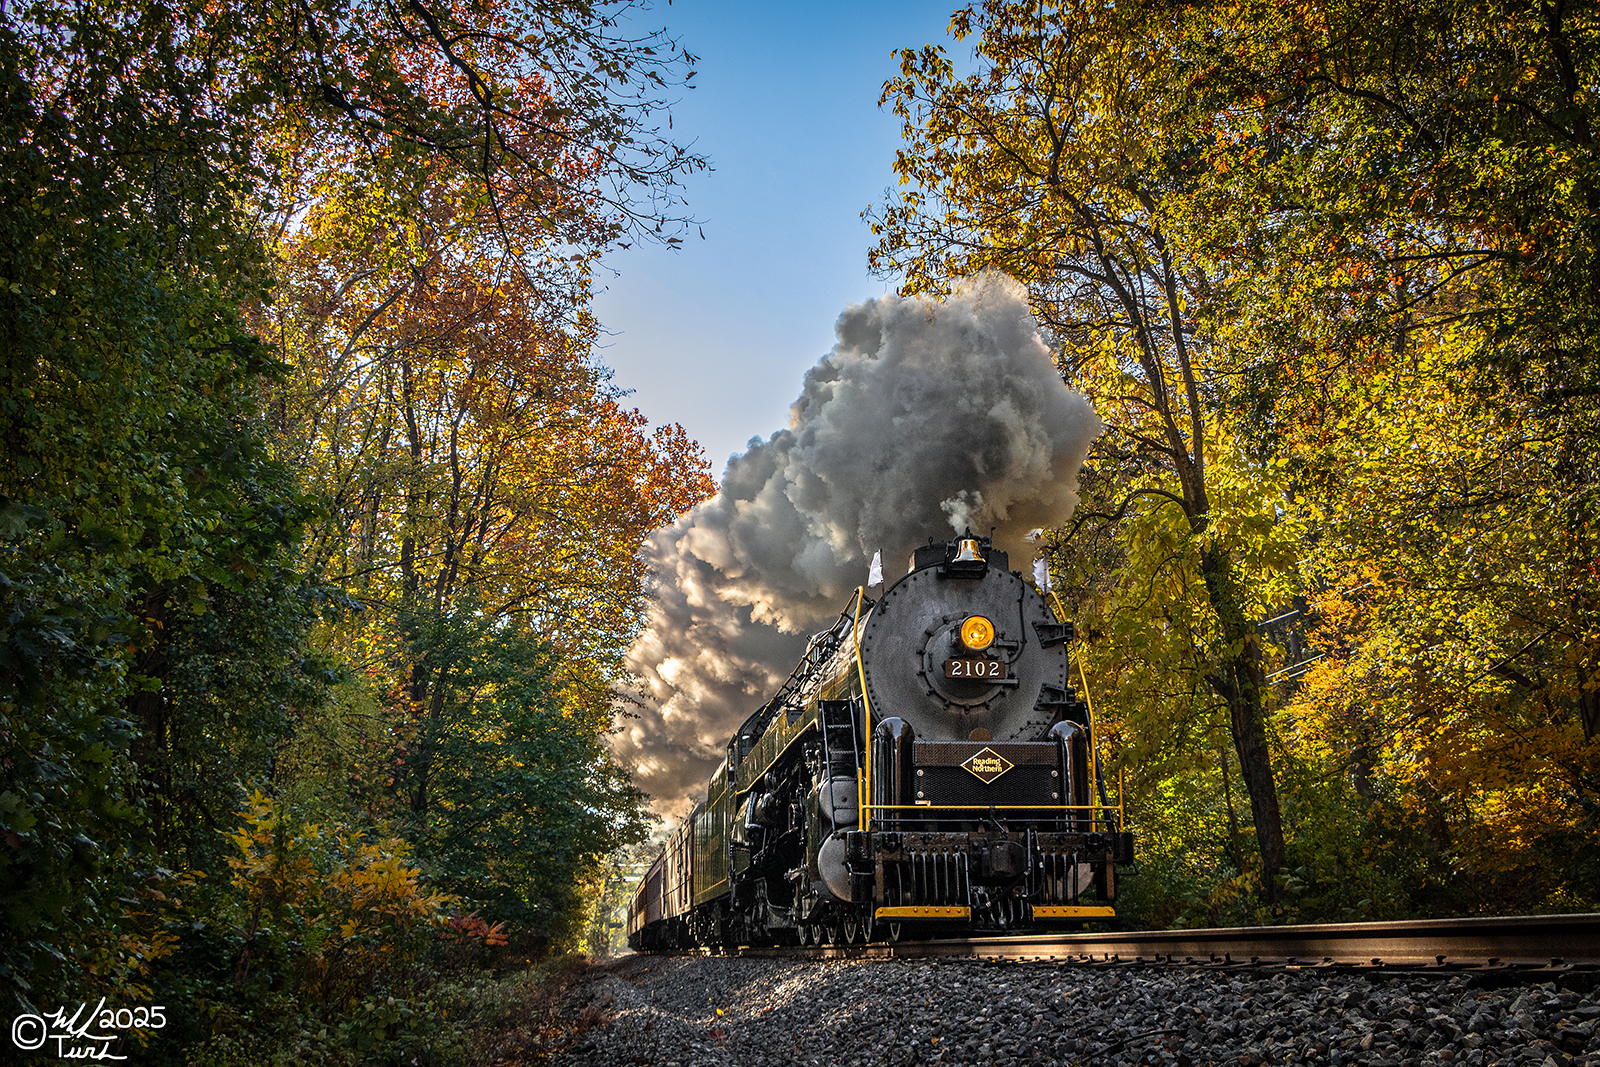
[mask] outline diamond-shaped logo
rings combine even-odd
[[[992,749],[986,746],[960,765],[986,784],[990,784],[1011,769],[1014,765]]]

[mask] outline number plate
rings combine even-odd
[[[952,658],[944,662],[944,677],[952,679],[995,680],[1010,678],[1008,664],[1003,661],[985,658]]]

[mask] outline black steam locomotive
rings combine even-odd
[[[1058,619],[1037,590],[1008,568],[1007,555],[971,535],[916,549],[909,573],[872,602],[861,589],[834,626],[811,637],[806,654],[776,695],[743,723],[708,785],[706,798],[674,834],[635,892],[628,915],[628,942],[635,949],[849,942],[960,931],[976,933],[1111,919],[1119,864],[1132,862],[1133,836],[1122,828],[1122,812],[1109,805],[1092,742],[1089,706],[1068,686],[1070,622]]]

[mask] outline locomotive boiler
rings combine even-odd
[[[633,949],[850,942],[961,931],[979,933],[1112,919],[1119,865],[1132,862],[1133,839],[1107,798],[1094,749],[1090,707],[1069,684],[1071,628],[993,545],[969,534],[915,549],[909,572],[871,602],[860,589],[834,625],[810,638],[806,653],[777,693],[742,724],[707,786],[706,797],[672,836],[637,888],[628,914],[628,940]]]

